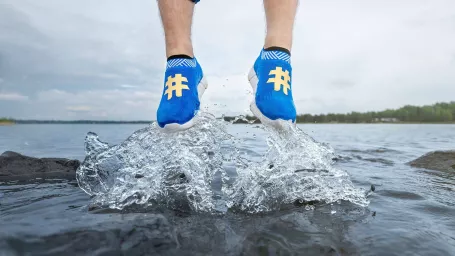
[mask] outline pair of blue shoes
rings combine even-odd
[[[250,108],[253,113],[263,124],[273,126],[280,126],[280,120],[295,123],[296,119],[296,111],[292,95],[292,68],[290,62],[290,54],[284,49],[271,47],[266,50],[262,50],[253,67],[248,75],[248,79],[252,87],[255,96]],[[189,58],[182,56],[176,56],[168,59],[164,82],[164,88],[162,98],[157,113],[157,121],[159,126],[166,132],[180,131],[185,130],[193,126],[196,115],[200,108],[200,101],[204,92],[208,85],[201,68],[196,58]]]

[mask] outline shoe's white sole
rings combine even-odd
[[[192,127],[195,123],[195,119],[197,118],[197,113],[192,119],[187,122],[183,124],[174,123],[166,124],[163,128],[159,127],[162,132],[170,133],[182,131],[186,130]],[[206,76],[204,76],[201,81],[198,85],[197,88],[199,101],[201,101],[201,99],[204,93],[208,86],[208,83],[205,77]]]
[[[293,126],[294,125],[296,124],[290,120],[277,119],[275,120],[270,119],[263,114],[262,113],[257,106],[255,100],[254,96],[253,99],[250,105],[250,109],[255,116],[265,125],[273,127],[278,129],[282,129],[283,127],[284,122],[292,122]],[[248,79],[250,84],[252,87],[253,91],[253,95],[255,95],[257,90],[258,78],[256,73],[254,69],[254,67],[252,67],[248,75]]]

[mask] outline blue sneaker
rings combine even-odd
[[[290,55],[284,51],[278,50],[262,50],[260,55],[255,62],[253,67],[249,73],[248,78],[253,90],[255,97],[250,106],[251,111],[263,124],[277,127],[281,127],[280,120],[285,121],[290,121],[295,124],[296,118],[296,110],[292,95],[292,68],[290,62]]]
[[[200,100],[207,86],[207,82],[203,75],[202,69],[195,57],[191,59],[185,58],[174,58],[168,60],[165,74],[163,94],[157,112],[157,123],[164,131],[169,132],[181,131],[191,128],[194,124],[194,119],[200,107]]]

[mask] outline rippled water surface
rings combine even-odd
[[[432,150],[455,149],[455,125],[346,125],[342,124],[298,125],[298,129],[279,133],[254,125],[230,125],[205,115],[195,129],[176,135],[161,135],[154,126],[134,125],[21,125],[0,127],[0,151],[13,150],[30,156],[75,158],[85,162],[78,173],[79,187],[77,182],[58,181],[27,184],[4,183],[0,185],[0,255],[162,255],[455,255],[455,174],[412,168],[404,164]],[[375,185],[375,192],[371,193],[371,185]]]

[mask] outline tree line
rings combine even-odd
[[[14,123],[14,120],[7,118],[0,118],[0,124],[2,124],[9,123],[7,124],[11,123]]]
[[[373,111],[361,113],[362,112],[352,112],[344,114],[338,114],[332,113],[315,115],[307,114],[297,115],[297,123],[367,123],[390,122],[428,123],[451,123],[455,122],[455,101],[447,103],[437,103],[432,105],[418,106],[407,105],[398,109],[389,109],[377,112]],[[103,121],[81,120],[70,121],[48,120],[16,120],[9,118],[0,118],[0,123],[19,123],[28,124],[32,123],[51,124],[61,123],[66,124],[126,124],[147,124],[151,121]],[[237,117],[223,116],[224,120],[236,123],[260,123],[255,116],[245,116],[241,118]]]
[[[450,123],[455,122],[455,101],[447,103],[437,103],[432,105],[418,106],[407,105],[397,109],[389,109],[382,111],[373,111],[361,113],[362,112],[352,112],[344,114],[338,114],[332,113],[315,115],[307,114],[298,115],[296,121],[299,123],[368,123],[391,122],[429,123]],[[251,121],[257,120],[252,116],[245,116],[246,118],[237,120],[236,123],[246,123],[246,120]],[[231,121],[235,120],[235,117],[224,117],[224,120]]]

